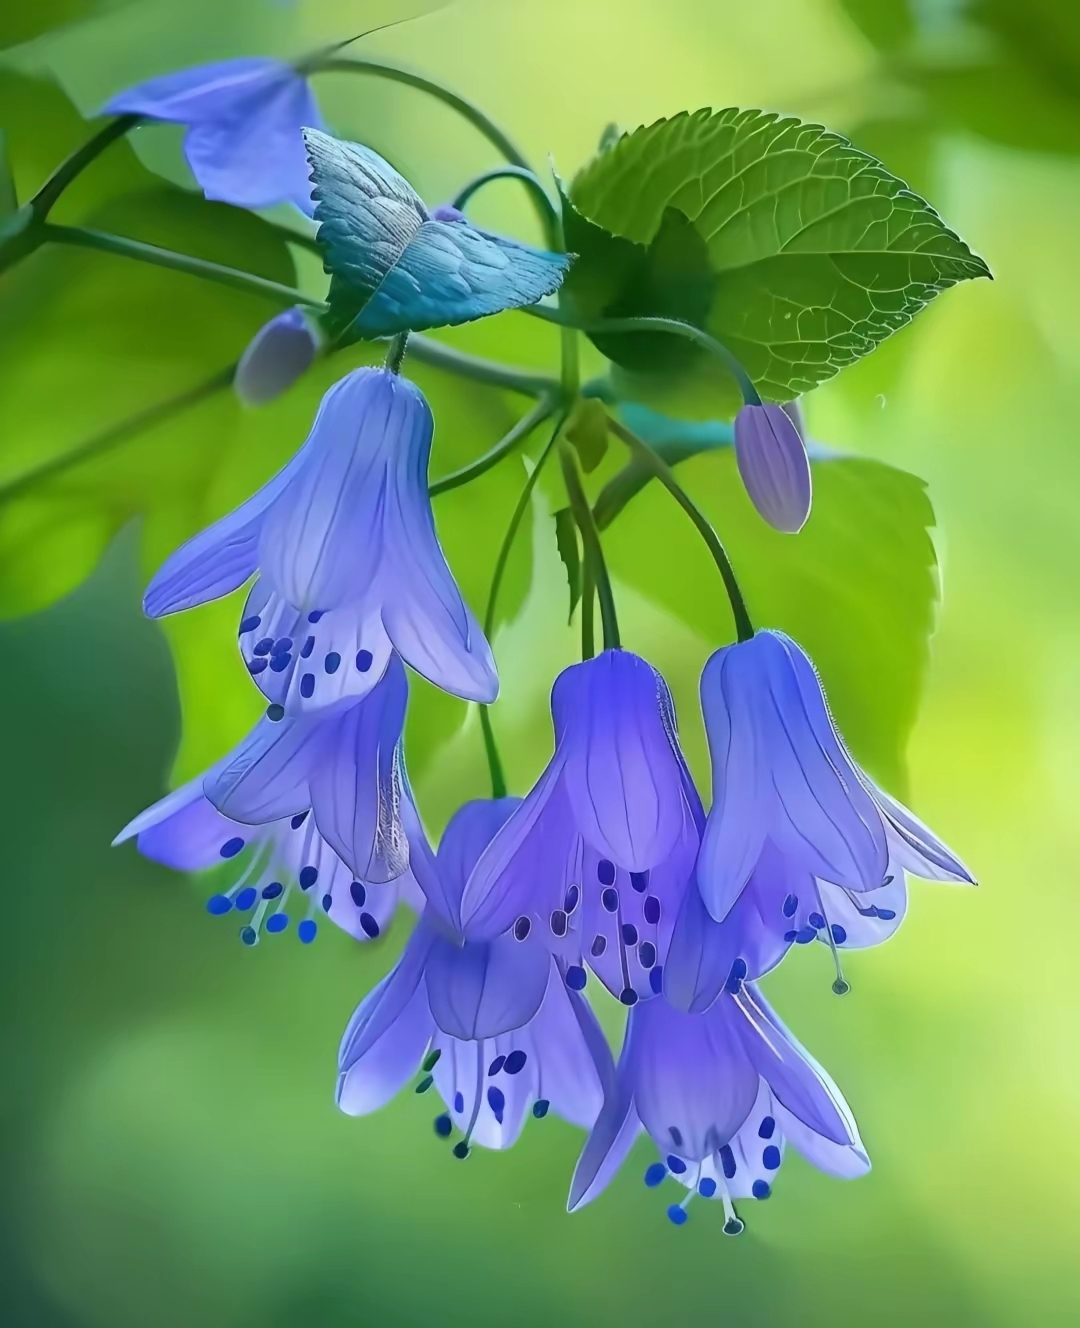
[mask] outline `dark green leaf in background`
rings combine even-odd
[[[732,110],[683,114],[637,130],[594,159],[575,179],[571,193],[574,204],[594,225],[644,246],[658,238],[673,209],[686,217],[703,240],[714,282],[711,305],[703,326],[738,355],[763,396],[784,401],[815,386],[871,350],[909,320],[939,292],[961,280],[989,275],[987,267],[942,221],[936,212],[875,160],[818,126],[761,112]]]
[[[569,507],[557,510],[554,515],[557,548],[566,571],[569,590],[569,602],[568,623],[572,618],[582,593],[581,560],[577,526]]]

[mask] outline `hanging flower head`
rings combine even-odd
[[[233,382],[234,391],[246,405],[257,407],[267,404],[282,394],[311,367],[320,349],[320,337],[315,327],[298,306],[278,314],[259,329],[245,350],[238,364]]]
[[[302,942],[314,939],[320,914],[360,939],[375,938],[388,923],[399,900],[422,906],[423,896],[409,870],[408,836],[418,824],[401,763],[400,744],[407,686],[401,662],[393,657],[382,681],[367,697],[345,710],[276,721],[264,717],[240,746],[204,774],[147,809],[120,833],[115,844],[136,837],[141,853],[178,870],[195,871],[235,861],[236,875],[229,887],[214,894],[206,906],[213,915],[254,914],[241,926],[241,940],[253,946],[263,929],[273,935],[289,927],[291,897],[307,897],[306,914],[296,929]]]
[[[748,495],[762,517],[774,528],[784,533],[796,533],[802,529],[810,514],[812,495],[812,479],[807,449],[802,436],[788,409],[778,404],[747,404],[740,409],[734,424],[734,440],[737,465]]]
[[[366,694],[384,673],[393,649],[421,675],[444,690],[471,700],[491,702],[499,685],[489,645],[457,588],[438,542],[426,485],[433,429],[432,415],[422,392],[407,380],[385,370],[356,369],[325,394],[308,439],[291,461],[248,501],[178,549],[153,578],[143,603],[150,617],[160,617],[230,593],[258,570],[240,625],[240,645],[250,672],[270,702],[293,712],[319,709]]]
[[[489,841],[519,805],[518,798],[468,803],[451,819],[435,857],[421,840],[413,839],[413,862],[429,899],[439,901],[422,916],[397,966],[359,1006],[344,1035],[339,1056],[338,1105],[349,1115],[367,1114],[386,1103],[419,1071],[418,1093],[435,1087],[447,1108],[435,1119],[435,1130],[443,1138],[460,1133],[453,1153],[464,1159],[474,1143],[497,1149],[513,1145],[529,1113],[540,1119],[550,1110],[585,1129],[595,1120],[614,1071],[606,1042],[586,1001],[563,982],[559,964],[538,937],[481,940],[445,934],[442,912],[456,911],[466,878]]]
[[[703,1015],[677,1012],[663,998],[642,1004],[630,1013],[614,1091],[610,1092],[579,1160],[567,1205],[573,1211],[594,1199],[612,1179],[640,1131],[646,1130],[661,1156],[645,1173],[646,1186],[658,1186],[669,1176],[688,1189],[686,1198],[666,1211],[676,1226],[686,1222],[688,1204],[695,1194],[723,1203],[726,1234],[738,1234],[744,1227],[734,1208],[735,1199],[768,1199],[787,1142],[827,1174],[850,1178],[865,1173],[870,1165],[848,1106],[828,1075],[793,1038],[754,987],[746,984],[722,996]]]
[[[270,59],[243,58],[193,67],[139,84],[113,97],[103,109],[105,113],[138,115],[187,126],[183,149],[189,166],[207,198],[249,208],[261,208],[288,201],[309,215],[313,212],[309,171],[301,131],[306,126],[322,126],[321,118],[307,80],[288,64]]]
[[[830,897],[803,883],[808,875],[848,892],[850,900],[893,884],[901,869],[932,880],[974,883],[966,867],[925,825],[875,785],[853,760],[833,723],[819,678],[807,655],[791,639],[779,632],[759,631],[752,639],[718,650],[707,663],[701,679],[701,697],[712,759],[714,803],[708,817],[697,868],[698,887],[709,913],[720,922],[726,917],[760,869],[762,881],[777,881],[776,862],[784,873],[781,934],[796,929],[790,895],[823,920],[820,930],[839,921],[829,915]],[[877,896],[872,906],[899,913],[892,894],[886,903]],[[771,901],[762,902],[774,917]],[[808,911],[805,925],[815,925]]]
[[[662,678],[645,660],[625,650],[606,650],[598,657],[564,670],[551,692],[556,751],[539,781],[481,857],[464,891],[462,919],[473,935],[496,936],[510,928],[520,938],[539,932],[565,965],[569,985],[584,988],[587,965],[625,1005],[653,995],[661,988],[663,957],[698,846],[701,807],[679,748],[670,694]]]

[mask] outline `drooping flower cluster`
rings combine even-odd
[[[419,918],[395,969],[359,1004],[341,1043],[337,1097],[342,1110],[359,1116],[382,1106],[410,1081],[443,1099],[434,1130],[463,1159],[473,1146],[510,1147],[528,1118],[553,1112],[589,1132],[571,1184],[570,1208],[592,1201],[611,1180],[642,1130],[659,1153],[644,1174],[650,1188],[672,1177],[688,1191],[667,1213],[680,1226],[694,1194],[721,1202],[726,1233],[742,1231],[736,1201],[768,1199],[788,1142],[825,1173],[852,1178],[871,1165],[842,1094],[772,1011],[755,984],[794,947],[819,940],[836,958],[835,991],[847,991],[838,954],[886,941],[906,913],[906,875],[970,883],[969,871],[931,831],[872,782],[846,750],[809,657],[783,633],[763,629],[715,652],[701,674],[701,699],[712,761],[712,807],[707,813],[680,748],[673,703],[665,680],[643,657],[618,647],[565,669],[552,687],[553,756],[528,795],[464,803],[432,851],[407,776],[403,737],[410,668],[443,691],[483,705],[495,700],[499,684],[490,646],[456,584],[436,536],[426,477],[435,423],[424,396],[394,368],[353,370],[326,393],[304,446],[259,492],[174,552],[150,583],[143,605],[155,619],[250,586],[237,629],[243,665],[267,701],[266,715],[233,753],[137,817],[119,836],[174,869],[224,872],[206,906],[213,916],[239,916],[243,944],[292,930],[307,944],[325,917],[360,942],[379,938],[402,902]],[[187,155],[206,194],[254,207],[285,198],[307,207],[310,193],[294,177],[302,123],[316,120],[306,81],[290,67],[252,60],[176,75],[115,98],[111,108],[188,124]],[[799,430],[781,407],[750,404],[733,426],[738,465],[753,502],[778,530],[797,532],[810,512],[810,472]],[[318,340],[295,310],[268,324],[241,363],[237,388],[253,404],[268,399],[311,364]],[[589,1003],[590,975],[629,1011],[617,1066]],[[466,223],[454,208],[416,216],[399,250]],[[396,282],[423,303],[424,248]],[[384,172],[376,183],[416,211],[407,183]],[[358,249],[346,219],[335,213],[335,243]],[[456,258],[429,278],[444,284],[450,271],[472,300]],[[493,272],[513,269],[515,246],[506,245]],[[511,274],[503,308],[521,294]]]

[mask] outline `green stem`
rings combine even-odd
[[[489,386],[506,389],[526,396],[542,397],[558,394],[559,382],[553,376],[521,371],[501,363],[461,352],[436,340],[415,333],[410,336],[409,353],[412,359]]]
[[[305,295],[294,288],[242,271],[131,239],[83,227],[61,226],[46,223],[43,228],[44,239],[56,243],[93,249],[192,274],[251,293],[262,295],[289,305],[299,305],[322,312],[326,310],[324,302]]]
[[[566,419],[565,413],[561,413],[552,434],[527,479],[513,513],[496,560],[484,618],[484,633],[490,644],[493,635],[498,594],[515,537],[541,472],[558,439]],[[494,797],[505,796],[506,786],[490,720],[488,705],[481,705],[481,723],[491,776]]]
[[[205,400],[232,383],[236,368],[235,363],[197,386],[144,410],[122,422],[107,429],[73,449],[49,460],[0,486],[0,502],[9,500],[35,485],[80,463],[87,461],[120,445],[144,431]]]
[[[548,246],[561,249],[561,227],[559,215],[552,200],[539,179],[531,170],[517,165],[509,165],[496,168],[485,172],[466,184],[453,200],[452,206],[463,211],[470,200],[489,183],[504,179],[515,179],[521,181],[529,191],[537,205],[537,211],[545,217],[544,231]]]
[[[385,360],[384,366],[386,370],[395,375],[400,374],[407,348],[410,333],[406,330],[392,338]]]
[[[651,332],[666,332],[692,341],[721,359],[736,380],[747,404],[761,405],[761,398],[747,372],[735,355],[720,341],[693,325],[674,319],[648,316],[591,320],[585,324],[572,322],[562,310],[540,305],[523,306],[521,312],[564,327],[571,327],[591,335],[614,333]]]
[[[142,116],[131,114],[119,116],[104,126],[63,161],[29,202],[37,219],[43,222],[62,193],[75,178],[112,143],[123,137],[141,122]]]
[[[595,657],[594,627],[594,605],[595,587],[590,560],[586,558],[582,571],[581,628],[581,653],[583,661]]]
[[[618,649],[621,643],[613,594],[597,528],[579,476],[576,456],[571,446],[565,443],[559,449],[560,461],[570,505],[582,536],[586,562],[590,566],[600,607],[604,649]]]
[[[729,558],[714,528],[676,479],[670,468],[648,444],[634,434],[619,420],[609,416],[608,429],[630,447],[633,454],[649,467],[652,473],[667,489],[691,519],[706,543],[720,573],[728,596],[736,626],[738,640],[742,642],[753,638],[754,631],[744,599]]]
[[[429,484],[429,496],[434,497],[466,484],[479,477],[508,455],[546,419],[554,412],[555,402],[549,395],[541,398],[530,412],[521,418],[496,445],[475,461]]]

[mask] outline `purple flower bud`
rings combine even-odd
[[[740,474],[747,492],[761,516],[778,531],[795,534],[803,527],[810,513],[812,489],[811,473],[805,445],[795,424],[782,406],[773,404],[747,405],[738,412],[734,427],[736,458]]]
[[[268,403],[283,393],[310,368],[319,350],[321,340],[301,309],[295,307],[278,314],[258,331],[244,352],[238,365],[233,385],[238,396],[247,405],[255,407]]]

